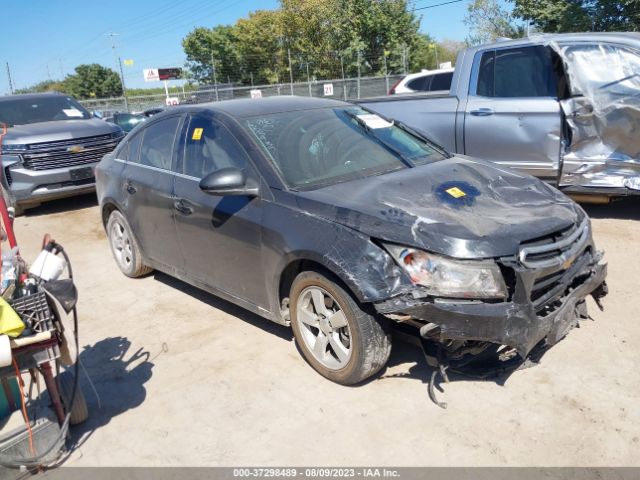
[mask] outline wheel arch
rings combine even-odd
[[[103,227],[105,230],[110,216],[112,212],[116,210],[120,212],[120,213],[124,215],[122,210],[114,200],[110,199],[106,199],[102,202],[101,207],[101,216]]]
[[[359,302],[367,302],[366,296],[357,283],[342,269],[338,265],[312,254],[307,253],[302,255],[287,258],[283,263],[277,282],[276,281],[277,289],[276,294],[279,306],[284,299],[288,297],[293,282],[298,274],[304,271],[315,271],[326,275],[337,282],[350,294]]]

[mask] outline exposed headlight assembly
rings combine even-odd
[[[498,299],[507,297],[507,290],[500,269],[494,261],[461,261],[448,259],[444,257],[412,248],[390,244],[384,244],[386,248],[395,260],[409,275],[413,283],[423,286],[427,289],[430,295],[442,297],[459,298],[471,298]]]

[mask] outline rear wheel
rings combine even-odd
[[[388,332],[386,319],[379,318],[364,311],[348,292],[335,280],[316,272],[302,272],[294,281],[291,289],[290,300],[291,323],[296,341],[305,358],[315,370],[330,380],[345,385],[355,384],[373,375],[385,366],[391,352],[391,339]]]
[[[143,264],[140,249],[124,216],[119,211],[114,210],[110,215],[107,225],[107,232],[113,256],[119,268],[125,275],[133,278],[142,276],[150,273],[153,269]]]

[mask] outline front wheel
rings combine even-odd
[[[297,276],[292,285],[290,296],[290,306],[291,324],[296,341],[305,358],[315,370],[325,377],[339,384],[350,385],[360,382],[376,373],[385,366],[391,352],[391,340],[386,320],[370,314],[363,310],[347,291],[335,281],[317,272],[303,272]]]

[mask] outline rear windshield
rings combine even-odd
[[[445,154],[424,140],[374,114],[357,107],[347,107],[288,112],[244,119],[245,124],[290,187],[300,189],[307,189],[385,173],[401,169],[409,168],[445,158]]]
[[[52,121],[69,120],[87,119],[91,118],[90,113],[75,100],[71,97],[61,96],[51,96],[49,97],[23,98],[18,97],[5,99],[0,100],[0,122],[4,123],[8,126],[21,125]]]

